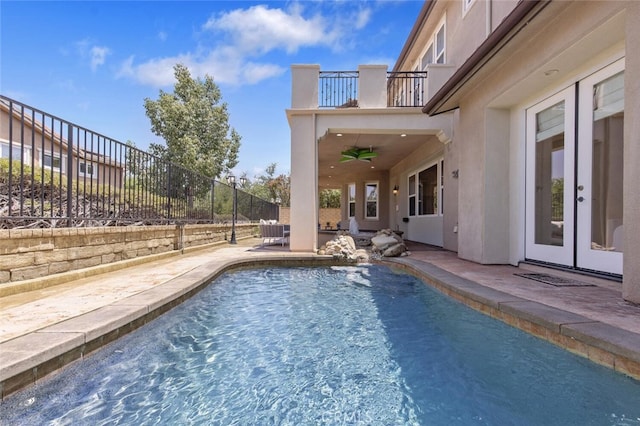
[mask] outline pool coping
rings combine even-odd
[[[254,255],[249,257],[230,259],[215,259],[204,263],[195,268],[156,286],[91,311],[42,328],[0,343],[0,394],[2,399],[42,379],[46,376],[74,361],[78,360],[109,343],[151,321],[189,298],[204,288],[208,283],[227,271],[241,269],[245,267],[256,267],[272,265],[295,266],[302,265],[324,266],[342,264],[330,256],[322,256],[311,253],[280,253],[275,252]]]
[[[207,283],[228,271],[244,268],[274,265],[285,266],[325,266],[347,264],[329,256],[322,256],[310,253],[273,252],[238,258],[214,259],[158,285],[97,309],[0,343],[0,394],[2,399],[40,380],[51,373],[83,357],[156,318],[189,298],[205,287]],[[386,259],[376,262],[411,273],[441,292],[483,313],[614,370],[640,381],[640,335],[572,313],[490,288],[459,276],[424,261],[403,257]]]

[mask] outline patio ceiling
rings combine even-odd
[[[431,133],[412,132],[400,133],[396,130],[392,131],[380,130],[355,131],[351,130],[331,129],[318,141],[318,181],[319,189],[339,189],[343,184],[356,181],[358,177],[371,172],[387,171],[399,163],[422,145],[431,141],[439,143],[438,138]],[[368,148],[371,147],[379,155],[370,162],[355,160],[343,163],[340,162],[341,152],[350,148]]]

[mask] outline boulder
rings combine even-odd
[[[371,238],[371,243],[378,251],[382,252],[387,248],[392,245],[398,244],[398,241],[394,237],[383,234],[379,234]]]
[[[402,243],[398,243],[396,244],[391,246],[384,251],[382,255],[385,257],[392,257],[401,256],[405,251],[406,253],[406,246]]]
[[[335,258],[345,259],[352,262],[364,262],[368,261],[368,253],[364,250],[358,250],[354,240],[351,236],[345,235],[337,235],[334,239],[327,242],[325,246],[320,249],[318,253],[320,253],[333,256]]]
[[[408,256],[407,249],[402,237],[389,229],[385,229],[378,232],[371,240],[373,246],[371,251],[374,253],[379,253],[385,257]]]

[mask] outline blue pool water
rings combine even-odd
[[[436,292],[416,278],[382,266],[372,265],[353,267],[313,268],[272,268],[237,271],[223,275],[196,296],[160,318],[37,385],[11,396],[0,405],[2,424],[19,425],[63,424],[68,425],[146,424],[171,425],[365,424],[382,425],[575,425],[640,424],[640,383],[576,356],[476,312]]]

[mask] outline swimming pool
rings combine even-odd
[[[444,296],[412,276],[376,264],[356,267],[300,268],[271,267],[226,273],[191,299],[161,317],[33,387],[10,396],[2,404],[2,421],[8,424],[240,424],[380,424],[468,424],[565,425],[640,424],[640,383],[476,312]]]

